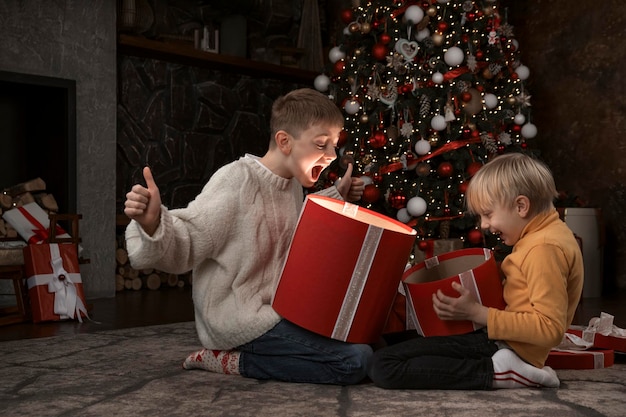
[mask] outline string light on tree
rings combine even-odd
[[[507,11],[501,8],[498,0],[443,0],[416,2],[392,0],[372,0],[341,11],[339,17],[344,25],[330,50],[328,67],[314,81],[315,88],[326,93],[345,113],[345,128],[340,141],[343,154],[354,157],[354,175],[369,179],[360,204],[411,225],[421,238],[462,237],[467,243],[477,238],[475,218],[465,215],[464,198],[468,183],[483,164],[500,153],[533,150],[527,145],[538,136],[537,128],[531,121],[530,97],[525,85],[531,74],[529,66],[521,63],[520,46],[507,19]],[[319,179],[317,189],[327,187],[344,172],[336,161]]]

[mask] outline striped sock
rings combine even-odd
[[[215,350],[203,349],[189,355],[185,360],[182,366],[185,369],[201,369],[216,373],[231,374],[239,375],[239,362],[240,352],[232,350]]]
[[[555,371],[551,368],[547,366],[540,369],[525,362],[520,358],[511,349],[499,349],[492,357],[494,368],[493,388],[525,388],[530,387],[539,388],[543,387],[558,388],[560,383]]]

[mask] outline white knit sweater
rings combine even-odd
[[[230,349],[251,341],[265,333],[277,324],[280,318],[270,305],[274,289],[278,281],[303,202],[302,186],[294,179],[286,179],[276,175],[260,164],[257,157],[246,156],[219,169],[187,208],[169,210],[163,206],[159,227],[152,237],[146,234],[138,223],[132,221],[126,229],[127,248],[132,266],[137,269],[153,268],[172,273],[183,273],[193,269],[193,297],[196,327],[202,346],[212,349]],[[333,198],[342,199],[335,187],[331,187],[322,193]]]

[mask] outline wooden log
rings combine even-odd
[[[139,277],[136,277],[131,280],[131,288],[134,290],[139,290],[141,289],[143,284],[142,281]]]
[[[185,284],[184,280],[180,280],[177,282],[177,286],[180,288],[182,288],[186,285]]]
[[[4,193],[0,193],[0,207],[4,209],[9,209],[13,207],[13,198],[8,194]]]
[[[156,290],[160,288],[161,284],[161,279],[159,275],[155,273],[152,273],[146,276],[146,286],[151,290]]]
[[[116,292],[118,292],[124,290],[125,286],[125,281],[124,277],[118,274],[116,274]]]
[[[16,196],[27,192],[46,191],[46,183],[40,178],[36,178],[25,182],[14,185],[5,189],[4,191],[11,196]]]
[[[171,287],[176,287],[178,282],[178,276],[174,274],[169,274],[167,280],[167,284]]]
[[[132,289],[133,283],[132,284],[132,279],[125,279],[124,282],[124,288],[129,290]]]
[[[55,213],[59,211],[58,203],[52,194],[45,193],[37,196],[36,197],[37,200],[40,205],[44,208]]]
[[[118,265],[126,265],[128,262],[128,254],[125,248],[117,248],[116,251],[116,260]]]
[[[15,207],[21,207],[25,205],[26,204],[35,202],[35,198],[30,192],[26,192],[13,197],[13,203]]]

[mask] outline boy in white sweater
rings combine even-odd
[[[133,268],[155,268],[172,273],[183,273],[192,269],[194,277],[193,294],[196,327],[203,349],[190,355],[183,363],[184,369],[200,369],[261,379],[346,385],[360,382],[365,376],[372,349],[367,345],[342,342],[307,331],[280,317],[271,306],[272,293],[279,278],[304,199],[303,187],[312,187],[322,172],[336,157],[335,149],[343,126],[343,116],[335,104],[324,95],[312,89],[299,89],[277,99],[273,105],[270,123],[271,139],[267,153],[261,158],[248,155],[219,169],[211,178],[202,191],[186,208],[169,210],[161,204],[160,195],[149,168],[144,168],[145,187],[138,184],[128,193],[124,213],[132,219],[126,231],[127,248]],[[343,177],[335,186],[322,191],[327,196],[350,201],[359,200],[365,187],[361,179],[351,178],[352,164]]]

